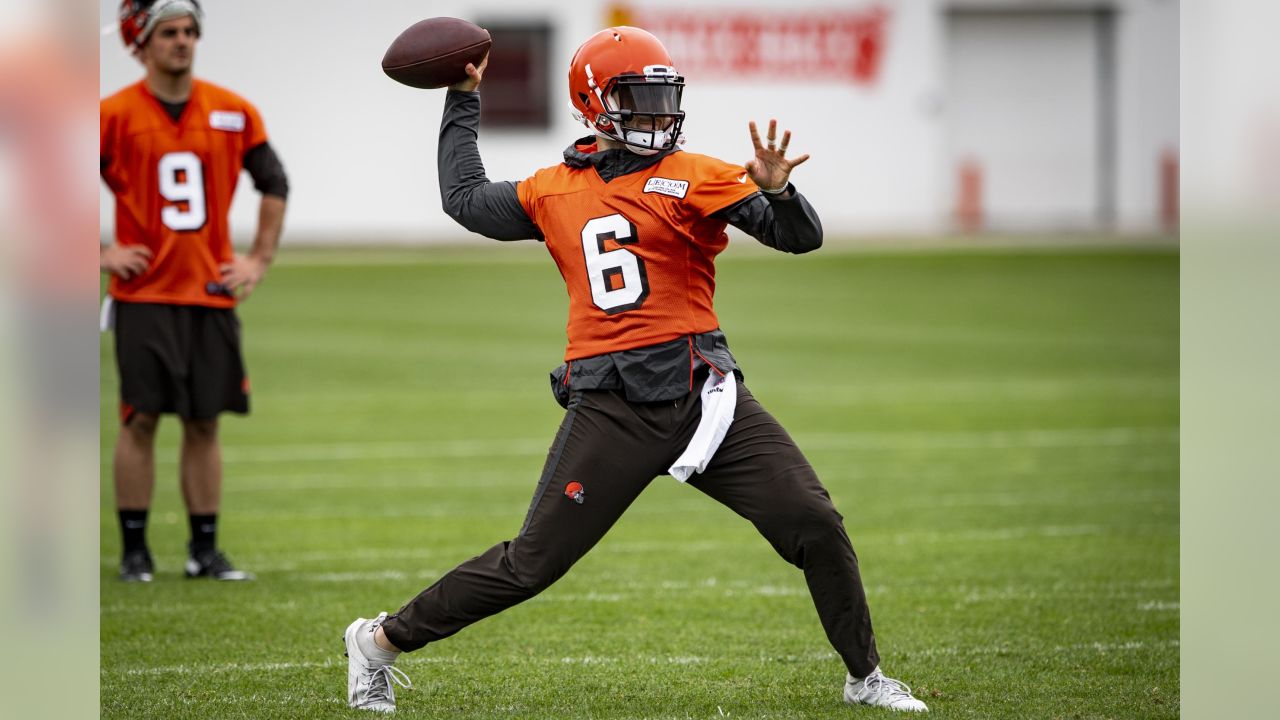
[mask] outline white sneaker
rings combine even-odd
[[[388,615],[385,611],[373,619],[358,618],[348,626],[344,634],[345,654],[348,658],[348,702],[352,708],[384,713],[395,713],[396,705],[393,684],[412,690],[412,683],[406,675],[390,663],[378,663],[368,658],[360,649],[357,637],[359,633],[368,633],[370,637]]]
[[[928,712],[927,705],[913,696],[910,688],[901,682],[887,677],[877,668],[865,680],[856,680],[852,675],[847,675],[844,691],[844,699],[846,703],[854,705],[866,705],[886,708],[896,711],[919,712]]]

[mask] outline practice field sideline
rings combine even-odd
[[[831,248],[798,258],[735,246],[719,260],[717,311],[751,390],[794,435],[830,490],[860,557],[886,671],[911,684],[939,718],[1177,718],[1179,713],[1178,256],[1171,251],[1074,250],[853,253]],[[554,264],[537,249],[491,245],[471,250],[290,250],[242,310],[254,414],[224,419],[226,491],[219,538],[233,561],[260,576],[253,584],[218,584],[181,578],[187,525],[176,478],[177,421],[163,420],[150,534],[158,575],[151,585],[124,585],[115,580],[121,542],[112,504],[110,461],[118,422],[111,338],[102,341],[102,716],[114,718],[349,718],[340,634],[354,616],[393,610],[440,574],[518,531],[561,414],[546,379],[562,355],[566,294]],[[747,523],[690,488],[661,476],[603,541],[558,584],[525,604],[399,661],[417,688],[400,694],[400,718],[889,718],[887,712],[841,705],[842,666],[826,641],[799,571],[784,563]]]

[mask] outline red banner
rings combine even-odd
[[[877,81],[884,52],[889,10],[880,4],[858,9],[769,12],[731,8],[689,10],[645,8],[615,5],[607,13],[608,24],[638,26],[656,35],[671,53],[676,70],[687,77],[754,81],[764,79],[798,82],[839,81],[870,85]]]

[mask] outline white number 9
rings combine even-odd
[[[162,222],[171,229],[177,231],[187,231],[198,230],[204,226],[207,216],[202,167],[202,163],[197,155],[188,151],[166,153],[159,161],[159,190],[164,199],[174,204],[164,206],[161,211]]]

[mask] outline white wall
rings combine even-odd
[[[1179,31],[1179,0],[1129,0],[1117,17],[1118,110],[1117,219],[1121,230],[1142,231],[1149,229],[1159,206],[1159,158],[1166,149],[1178,153],[1180,148]]]
[[[975,163],[981,168],[984,225],[997,230],[1023,230],[1052,225],[1066,228],[1093,229],[1101,216],[1100,187],[1103,183],[1101,163],[1099,18],[1092,12],[982,12],[958,13],[948,22],[947,143],[953,189],[959,185],[958,170],[962,163]]]
[[[546,0],[482,0],[468,3],[401,0],[355,3],[326,0],[225,0],[207,3],[206,31],[197,52],[197,75],[241,93],[259,107],[293,185],[286,233],[289,241],[431,241],[465,236],[440,210],[434,152],[443,91],[417,91],[396,84],[382,74],[379,63],[387,45],[406,26],[426,16],[543,18],[555,27],[553,53],[564,68],[577,44],[604,25],[607,4],[598,0],[573,4]],[[692,82],[686,93],[688,149],[743,163],[750,155],[746,121],[776,117],[794,133],[792,149],[814,155],[792,178],[818,209],[830,234],[936,232],[950,228],[952,171],[946,149],[945,81],[946,75],[946,0],[880,0],[890,13],[883,66],[877,83],[867,86],[827,78],[823,67],[789,81]],[[1114,0],[1122,10],[1119,28],[1119,209],[1125,229],[1148,230],[1156,221],[1156,164],[1160,148],[1177,142],[1177,2],[1173,0]],[[565,112],[558,112],[551,132],[487,132],[480,141],[491,179],[518,179],[559,160],[560,149],[583,133]],[[124,52],[115,33],[102,38],[101,91],[105,95],[141,77],[141,66]],[[771,0],[701,2],[649,0],[646,10],[712,7],[780,12]],[[256,217],[256,195],[245,177],[233,213],[233,227],[241,241],[250,234]],[[812,0],[799,10],[870,8],[877,0]],[[100,0],[102,24],[114,26],[118,1]],[[112,204],[103,190],[102,228],[110,236]],[[567,107],[567,98],[555,98],[553,108]],[[563,83],[558,68],[552,82]]]

